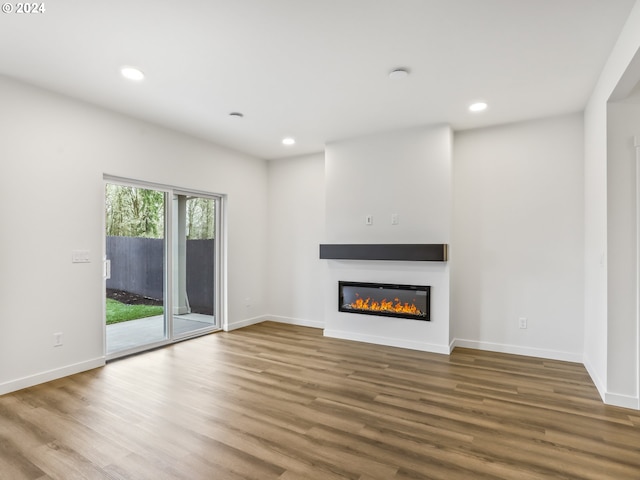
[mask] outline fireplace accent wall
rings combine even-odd
[[[338,303],[339,311],[343,312],[430,321],[430,286],[408,285],[339,281]]]

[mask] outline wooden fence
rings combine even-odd
[[[106,283],[106,287],[110,289],[121,290],[154,299],[163,300],[164,282],[164,252],[165,244],[164,239],[108,236],[106,240],[106,249],[107,257],[111,262],[111,277]],[[208,314],[213,314],[214,270],[214,239],[208,240],[187,240],[186,254],[187,272],[187,294],[193,312]]]

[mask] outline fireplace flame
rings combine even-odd
[[[423,313],[415,304],[415,298],[413,301],[414,303],[410,304],[407,302],[402,303],[397,297],[392,301],[388,301],[386,298],[380,301],[373,300],[368,297],[366,299],[358,298],[349,305],[355,309],[367,311],[386,312],[407,314],[416,315],[423,315]]]

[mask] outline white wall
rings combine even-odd
[[[451,211],[451,152],[452,134],[448,125],[429,128],[418,128],[375,135],[327,145],[325,153],[326,243],[449,243]],[[324,284],[325,308],[325,335],[369,342],[444,353],[449,353],[449,267],[447,263],[429,262],[334,261],[328,260]],[[431,322],[351,314],[338,311],[337,288],[339,280],[365,282],[431,285]],[[373,225],[365,225],[365,215],[373,215]],[[398,213],[399,225],[391,225],[391,216]]]
[[[451,208],[451,129],[447,126],[410,129],[369,136],[326,145],[326,243],[449,243]],[[391,216],[395,212],[399,217],[399,225],[391,225]],[[369,214],[373,215],[373,225],[365,225],[365,217]]]
[[[606,391],[607,369],[607,272],[606,268],[607,232],[607,221],[606,180],[607,176],[606,159],[606,100],[602,104],[590,103],[585,112],[585,276],[585,320],[584,357],[583,361],[602,397]]]
[[[273,160],[268,163],[269,195],[269,222],[268,305],[269,318],[282,322],[321,328],[324,326],[324,314],[322,290],[322,279],[324,272],[324,264],[319,258],[319,244],[324,241],[325,213],[324,152],[313,155],[281,160]]]
[[[228,195],[228,320],[231,326],[261,319],[266,310],[265,288],[267,268],[267,171],[266,162],[226,150],[215,145],[103,110],[0,77],[0,130],[2,137],[0,144],[0,301],[3,319],[0,323],[0,393],[103,364],[104,359],[103,292],[101,256],[103,251],[103,173]],[[75,249],[91,250],[91,264],[71,264],[71,252]],[[53,332],[64,332],[64,347],[53,348]],[[246,297],[252,298],[252,308],[246,309],[243,302]]]
[[[457,345],[513,353],[577,361],[582,359],[583,335],[583,154],[582,115],[574,115],[455,133],[454,142],[453,183],[454,187],[453,234],[451,251],[452,285],[451,301],[452,333]],[[518,323],[520,317],[528,318],[528,329],[520,329]]]
[[[608,250],[608,315],[609,321],[607,341],[608,361],[607,390],[626,397],[635,397],[637,393],[637,344],[638,340],[636,302],[638,287],[636,279],[637,259],[636,227],[637,223],[636,200],[636,149],[634,145],[634,136],[640,135],[640,103],[610,103],[608,107],[607,126],[607,210],[608,232],[607,244]]]
[[[611,350],[619,347],[609,344],[609,331],[618,320],[610,315],[607,295],[608,287],[607,254],[607,228],[607,103],[640,47],[640,2],[636,2],[621,34],[604,68],[585,109],[585,294],[585,342],[584,362],[601,395],[607,403],[638,408],[639,404],[637,394],[633,397],[609,389],[609,373],[617,369],[627,369],[628,365],[617,364]],[[628,379],[637,387],[638,379]]]

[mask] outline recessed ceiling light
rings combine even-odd
[[[487,103],[483,102],[478,102],[474,103],[469,106],[469,110],[472,112],[480,112],[486,110],[488,106]]]
[[[133,67],[126,66],[121,68],[121,74],[126,78],[130,80],[136,81],[140,81],[144,79],[145,75],[140,69]]]
[[[389,78],[393,80],[400,80],[406,78],[409,74],[409,73],[408,69],[404,68],[399,68],[392,70],[389,74]]]
[[[244,117],[244,115],[242,113],[238,112],[232,112],[228,114],[231,117],[240,119]]]
[[[286,137],[282,139],[282,144],[288,146],[294,145],[296,142],[294,138],[290,137]]]

